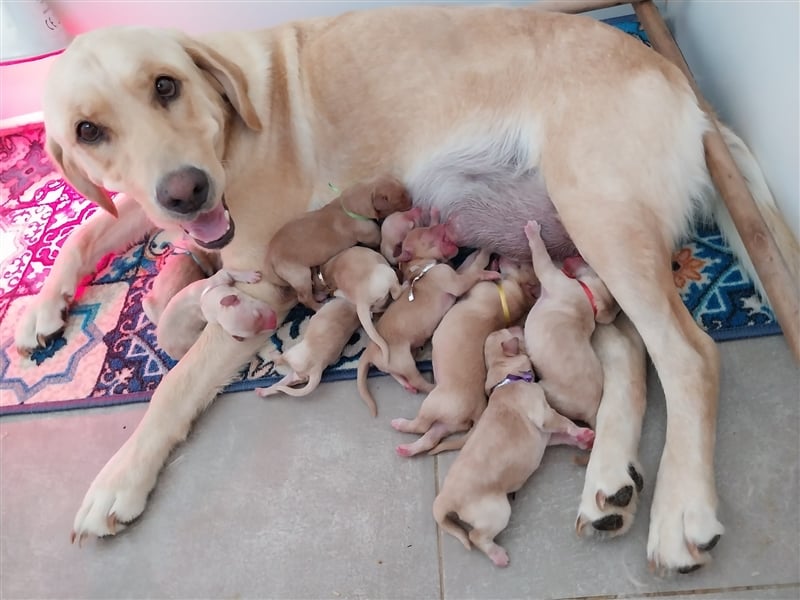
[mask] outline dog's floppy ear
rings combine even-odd
[[[209,46],[187,36],[180,40],[187,53],[199,68],[207,72],[222,85],[229,100],[248,128],[259,132],[262,128],[262,124],[249,97],[247,81],[240,67]]]
[[[57,164],[59,169],[67,180],[74,188],[88,199],[92,201],[115,217],[118,216],[117,208],[106,191],[102,189],[89,180],[85,173],[67,156],[65,156],[62,147],[49,136],[46,137],[46,145],[47,151],[52,160]]]
[[[501,341],[501,345],[504,355],[511,357],[520,354],[520,348],[519,339],[516,337],[510,338],[512,339]]]

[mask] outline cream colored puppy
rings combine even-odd
[[[467,269],[459,273],[442,261],[454,257],[459,249],[447,239],[444,224],[434,227],[413,229],[406,237],[400,257],[404,283],[408,283],[408,291],[391,304],[377,322],[376,329],[389,346],[390,361],[384,361],[379,348],[374,342],[369,342],[358,363],[357,382],[359,393],[373,414],[377,416],[377,407],[367,385],[367,374],[371,364],[390,374],[406,389],[414,393],[421,391],[430,392],[434,386],[419,373],[412,351],[423,346],[431,337],[439,323],[458,298],[467,292],[479,281],[500,278],[497,272],[484,270],[490,259],[489,251],[481,251]]]
[[[386,217],[397,211],[411,209],[411,198],[403,184],[395,178],[388,176],[380,176],[354,185],[343,191],[340,196],[321,208],[304,214],[289,222],[278,230],[269,242],[267,257],[268,267],[265,271],[265,279],[276,286],[287,285],[294,289],[300,302],[315,310],[321,306],[312,293],[311,268],[321,265],[342,251],[359,243],[376,248],[380,245],[380,228],[375,220]]]
[[[525,325],[525,336],[527,352],[536,368],[549,403],[558,411],[571,418],[581,420],[593,427],[603,390],[602,365],[591,345],[591,337],[597,323],[612,323],[620,309],[605,285],[591,268],[579,257],[565,259],[563,269],[559,269],[553,264],[540,234],[541,228],[537,222],[531,220],[524,228],[529,241],[534,269],[541,285],[540,297],[529,313]]]
[[[543,389],[535,383],[531,364],[523,349],[524,339],[520,327],[493,332],[485,341],[485,354],[488,371],[485,386],[490,398],[487,408],[447,474],[440,492],[433,503],[433,514],[440,527],[458,539],[470,551],[472,543],[488,556],[497,567],[506,567],[509,562],[508,553],[493,540],[508,524],[511,508],[507,495],[520,489],[539,466],[547,445],[568,444],[584,449],[590,448],[594,439],[592,430],[580,427],[548,406]],[[453,516],[472,527],[468,534],[455,520]]]
[[[287,365],[293,370],[278,382],[269,387],[256,389],[258,396],[265,397],[282,392],[292,396],[306,396],[318,387],[325,368],[339,360],[344,348],[359,326],[359,320],[355,305],[343,298],[333,298],[323,304],[319,311],[312,316],[300,342],[282,354],[276,351],[271,356],[276,364]],[[305,385],[301,388],[291,387],[304,381]]]
[[[464,441],[463,437],[439,444],[441,439],[453,433],[468,430],[476,423],[486,407],[484,345],[487,337],[491,332],[510,325],[524,316],[535,300],[534,289],[536,279],[532,265],[501,258],[498,264],[501,278],[495,282],[479,282],[447,312],[432,337],[432,352],[433,370],[436,386],[424,400],[416,418],[412,420],[402,418],[394,419],[390,425],[400,432],[424,434],[413,443],[399,445],[396,452],[402,456],[412,456],[427,450],[434,454],[440,451],[460,448]]]
[[[332,295],[348,300],[355,305],[361,325],[371,340],[380,347],[384,362],[389,360],[389,349],[387,343],[376,330],[372,320],[372,311],[382,312],[391,300],[397,298],[401,292],[401,286],[396,273],[381,254],[368,248],[355,246],[339,253],[316,270],[313,277],[314,294]]]
[[[409,210],[395,213],[385,218],[381,226],[381,243],[380,247],[381,253],[391,265],[397,265],[397,260],[402,248],[402,243],[407,233],[413,228],[426,225],[426,217],[421,207],[415,207]]]
[[[262,278],[258,271],[241,271],[221,269],[209,278],[197,281],[185,287],[167,304],[157,327],[157,335],[160,346],[173,358],[180,358],[188,351],[207,324],[219,324],[225,332],[239,342],[275,329],[277,325],[276,312],[266,303],[250,296],[235,287],[234,283],[257,283]]]

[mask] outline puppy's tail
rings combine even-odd
[[[445,451],[460,450],[464,445],[474,429],[474,425],[466,434],[456,437],[450,437],[436,445],[427,453],[430,455],[434,455]]]
[[[317,370],[310,374],[305,385],[299,388],[292,387],[293,383],[297,383],[301,380],[295,373],[291,373],[275,384],[267,388],[262,388],[257,390],[258,395],[264,397],[281,392],[294,397],[300,397],[308,395],[318,387],[321,380],[322,370]]]
[[[433,514],[436,521],[442,529],[459,540],[467,550],[471,550],[471,544],[464,529],[463,529],[449,516],[453,511],[444,498],[440,493],[435,499],[433,505]]]
[[[377,417],[377,406],[375,401],[369,390],[367,383],[367,377],[371,362],[368,355],[369,345],[364,350],[359,360],[357,368],[357,388],[362,399],[370,410],[373,417]]]
[[[389,364],[389,348],[387,343],[377,330],[374,325],[371,314],[370,307],[363,303],[356,304],[356,310],[363,329],[370,339],[380,348],[384,363]]]
[[[773,196],[764,178],[762,171],[755,158],[742,139],[737,136],[731,129],[717,121],[722,136],[743,176],[769,231],[772,235],[796,288],[800,283],[800,246],[794,234],[787,225],[778,209]],[[714,218],[731,249],[740,261],[744,269],[753,281],[758,292],[766,300],[765,291],[746,250],[743,241],[723,200],[717,195],[711,207]]]

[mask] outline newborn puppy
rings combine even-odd
[[[381,226],[381,240],[380,249],[381,253],[391,265],[397,265],[397,257],[400,253],[402,249],[402,243],[408,232],[416,227],[420,227],[426,224],[426,220],[422,208],[416,207],[409,210],[395,213],[386,217]]]
[[[154,278],[151,289],[144,297],[142,301],[142,307],[145,314],[152,323],[157,325],[167,305],[174,296],[184,288],[190,284],[210,276],[222,266],[218,252],[207,251],[198,247],[190,250],[177,249],[162,259],[158,274]]]
[[[375,248],[380,246],[380,228],[374,220],[386,217],[393,213],[411,208],[411,198],[402,183],[395,178],[384,176],[354,185],[346,190],[337,198],[322,208],[307,213],[291,221],[278,230],[270,241],[267,253],[265,279],[278,286],[290,286],[296,291],[299,302],[315,310],[321,306],[312,293],[311,268],[321,265],[340,252],[359,243]]]
[[[293,370],[281,380],[267,388],[258,388],[256,391],[259,396],[264,397],[282,392],[294,396],[304,396],[312,392],[319,385],[324,369],[338,360],[345,346],[359,326],[359,319],[354,305],[346,299],[333,298],[322,305],[319,311],[311,317],[301,341],[282,354],[276,351],[271,355],[275,363],[287,365]],[[306,382],[302,388],[290,387],[296,384]]]
[[[457,449],[465,442],[463,437],[438,444],[442,438],[453,433],[468,430],[476,423],[486,407],[484,346],[487,336],[492,332],[511,325],[525,315],[535,300],[534,289],[536,278],[531,263],[518,263],[501,257],[498,265],[501,279],[496,282],[479,282],[447,312],[434,334],[432,340],[433,372],[436,386],[424,400],[415,420],[401,418],[391,421],[392,427],[400,432],[423,434],[416,442],[397,446],[397,453],[402,456],[411,456],[428,450],[432,455],[444,450]]]
[[[395,271],[386,261],[382,255],[368,248],[355,246],[339,253],[316,270],[313,282],[315,296],[320,293],[326,296],[332,293],[335,297],[345,298],[355,305],[360,322],[368,337],[381,348],[383,362],[389,362],[389,349],[387,343],[376,330],[372,320],[372,311],[383,311],[391,299],[395,299],[401,294],[401,287]]]
[[[525,334],[527,352],[536,368],[549,403],[559,412],[573,419],[582,420],[593,427],[603,388],[603,375],[600,361],[591,346],[590,340],[596,323],[612,323],[619,309],[607,288],[592,269],[579,257],[565,259],[563,270],[559,270],[553,263],[541,238],[539,224],[531,220],[524,229],[529,241],[534,269],[541,285],[541,295],[526,319]]]
[[[429,228],[416,228],[409,233],[403,243],[403,249],[399,258],[402,263],[401,268],[407,288],[386,310],[377,322],[376,328],[380,336],[388,342],[390,360],[384,362],[379,347],[373,342],[368,343],[358,363],[357,382],[359,393],[373,415],[377,416],[377,407],[367,385],[367,374],[371,364],[390,374],[407,390],[415,393],[419,390],[430,392],[433,387],[418,371],[412,351],[423,346],[433,334],[440,321],[456,300],[480,280],[493,280],[499,278],[499,273],[484,270],[488,263],[490,255],[487,251],[481,251],[469,267],[460,273],[441,261],[455,256],[459,249],[446,238],[444,224]]]
[[[488,370],[485,386],[490,398],[486,409],[447,474],[440,492],[433,503],[433,515],[441,528],[455,537],[469,550],[473,544],[486,554],[497,567],[506,567],[509,562],[506,550],[494,542],[494,538],[507,526],[512,511],[507,495],[520,489],[540,464],[547,445],[568,444],[585,449],[591,447],[595,434],[589,429],[580,427],[555,411],[547,404],[543,389],[534,382],[531,362],[521,350],[524,341],[521,329],[517,327],[494,332],[486,338],[485,357]],[[454,517],[473,528],[467,533]]]
[[[269,305],[242,292],[233,286],[234,282],[255,283],[261,279],[260,273],[253,271],[235,271],[222,269],[209,278],[192,283],[183,289],[169,302],[157,326],[157,336],[159,344],[169,355],[176,359],[182,357],[193,344],[207,323],[217,323],[235,339],[241,340],[276,328],[277,316]]]

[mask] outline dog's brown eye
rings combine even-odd
[[[159,100],[163,102],[172,100],[176,98],[178,94],[178,82],[170,76],[159,76],[155,81],[155,90]]]
[[[81,121],[76,128],[76,133],[79,141],[86,143],[94,143],[100,140],[102,136],[102,129],[94,123],[87,121]]]

